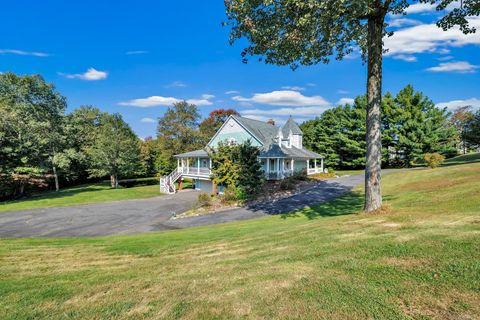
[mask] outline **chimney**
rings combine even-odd
[[[271,125],[274,126],[275,126],[275,121],[272,119],[270,119],[265,122]]]

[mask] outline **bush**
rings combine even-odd
[[[206,207],[211,206],[212,202],[211,201],[211,196],[210,194],[205,192],[201,192],[198,196],[197,203],[199,207]]]
[[[299,171],[294,171],[291,177],[289,177],[293,179],[294,180],[298,180],[303,181],[308,179],[307,172],[306,170],[301,170]]]
[[[239,199],[240,201],[239,196],[242,196],[243,195],[240,195],[238,189],[233,187],[226,187],[224,190],[223,194],[220,197],[222,203],[225,204],[238,201]]]
[[[295,179],[292,175],[291,177],[286,178],[280,181],[280,182],[279,186],[280,190],[284,190],[284,191],[288,190],[292,190],[294,188],[295,184]]]
[[[426,153],[424,156],[425,163],[431,168],[435,168],[439,166],[444,162],[445,158],[444,156],[438,153]]]

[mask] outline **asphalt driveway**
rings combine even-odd
[[[221,223],[231,221],[250,219],[263,216],[267,214],[277,214],[292,211],[333,199],[344,194],[363,182],[364,175],[355,175],[321,182],[320,184],[305,192],[285,199],[265,203],[252,207],[235,209],[210,215],[177,219],[170,219],[174,213],[180,213],[191,209],[197,199],[198,191],[186,191],[149,199],[123,201],[64,207],[60,207],[0,213],[0,237],[8,238],[17,237],[78,237],[133,234]]]

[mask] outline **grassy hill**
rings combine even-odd
[[[362,206],[361,189],[332,202],[295,213],[221,225],[132,236],[85,239],[0,239],[0,319],[52,318],[57,319],[233,319],[238,318],[289,319],[361,319],[370,318],[393,319],[474,319],[480,316],[480,162],[434,169],[425,169],[389,174],[384,177],[385,213],[373,215],[357,214]]]

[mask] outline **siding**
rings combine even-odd
[[[304,160],[295,160],[294,163],[294,167],[295,171],[301,171],[307,168],[307,162]]]
[[[221,142],[226,142],[231,138],[235,139],[236,143],[240,144],[249,140],[251,141],[252,145],[260,147],[262,145],[256,139],[234,120],[235,119],[230,118],[220,131],[216,135],[212,141],[209,144],[210,147],[215,147]]]

